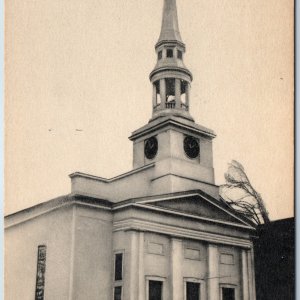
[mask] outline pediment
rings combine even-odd
[[[185,197],[173,199],[172,198],[160,201],[154,201],[150,204],[165,209],[187,214],[188,215],[194,215],[199,217],[206,218],[212,220],[216,220],[246,225],[250,224],[241,219],[237,216],[231,211],[226,208],[217,200],[212,201],[211,199],[205,198],[199,195],[195,195],[193,196]]]

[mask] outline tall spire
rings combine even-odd
[[[153,86],[153,97],[152,101],[153,113],[152,120],[169,115],[177,116],[192,120],[194,119],[189,115],[190,99],[190,84],[192,80],[192,73],[185,67],[183,60],[185,52],[185,46],[181,38],[179,30],[176,4],[176,0],[164,0],[164,4],[163,11],[161,31],[159,39],[155,46],[155,48],[157,55],[157,62],[155,67],[150,74],[150,80]]]
[[[182,43],[182,41],[179,29],[178,22],[176,3],[176,0],[164,0],[163,14],[162,21],[161,31],[158,43],[159,44],[164,41],[177,41],[181,43]]]

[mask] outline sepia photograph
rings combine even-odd
[[[4,19],[4,90],[5,94],[4,135],[4,298],[9,300],[295,300],[294,134],[294,0],[125,0],[6,0]]]

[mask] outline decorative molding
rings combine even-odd
[[[155,163],[151,163],[136,169],[130,171],[117,176],[109,179],[96,176],[79,172],[71,173],[69,176],[71,179],[77,177],[79,177],[93,180],[98,181],[100,181],[105,183],[109,183],[128,176],[142,171],[149,168],[154,167]]]
[[[159,243],[150,241],[148,241],[147,248],[147,252],[148,254],[163,255],[161,256],[165,255],[165,249],[164,244]]]
[[[221,252],[220,255],[220,264],[230,265],[234,265],[235,264],[235,260],[234,255],[233,253]]]
[[[187,259],[199,261],[201,260],[201,253],[200,249],[191,248],[189,247],[185,247],[184,250],[184,258]]]
[[[75,200],[71,198],[69,201],[61,202],[56,205],[56,206],[46,209],[35,212],[37,213],[32,212],[32,213],[29,212],[30,215],[24,215],[24,217],[23,217],[19,215],[15,217],[19,219],[18,220],[14,220],[14,215],[10,216],[7,216],[5,220],[5,224],[4,228],[7,229],[22,223],[36,218],[49,213],[58,209],[66,207],[71,207],[72,205],[76,205],[91,208],[96,208],[98,209],[111,211],[111,208],[100,204],[99,205],[87,203],[80,200]]]
[[[193,196],[197,196],[209,202],[209,203],[222,210],[226,213],[243,223],[246,224],[246,228],[253,229],[255,230],[255,228],[251,226],[246,222],[238,217],[234,214],[223,208],[219,205],[210,200],[206,197],[203,195],[198,194],[200,193],[194,193],[192,194],[186,195],[185,198],[191,197]],[[176,199],[176,197],[167,197],[169,198],[154,199],[141,201],[138,203],[148,203],[162,201],[171,200]],[[180,195],[182,196],[178,196],[177,198],[182,198],[184,196]],[[227,222],[227,221],[225,222],[230,223],[232,222]],[[231,223],[234,224],[236,223]]]
[[[132,133],[132,135],[128,138],[131,140],[135,140],[142,136],[151,132],[157,131],[159,129],[168,126],[187,130],[189,132],[194,132],[192,133],[203,135],[207,137],[214,138],[216,137],[215,133],[211,130],[202,126],[201,127],[198,125],[192,124],[192,126],[188,124],[181,123],[176,120],[168,118],[164,121],[154,125],[150,127],[149,125],[141,128]]]
[[[158,223],[146,221],[131,218],[126,220],[118,221],[114,222],[113,227],[113,232],[122,231],[126,231],[130,230],[150,232],[158,233],[174,237],[188,239],[199,240],[217,244],[230,245],[248,249],[252,248],[251,247],[251,242],[248,240],[235,237],[231,237],[219,234],[211,233],[206,232],[197,230],[183,228],[175,226],[169,225],[165,225]]]

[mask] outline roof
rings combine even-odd
[[[253,224],[246,218],[238,214],[221,201],[214,198],[201,190],[190,190],[190,191],[171,193],[144,197],[132,198],[116,203],[103,199],[96,198],[78,194],[70,194],[61,196],[5,216],[5,229],[15,225],[29,220],[50,212],[54,210],[73,205],[77,205],[110,211],[115,211],[129,207],[142,208],[144,209],[160,211],[164,213],[175,215],[186,218],[198,219],[207,222],[223,223],[232,226],[236,226],[249,229],[254,229]],[[170,207],[163,206],[153,207],[158,203],[162,201],[175,200],[182,201],[180,200],[190,198],[195,197],[198,199],[203,199],[212,205],[230,216],[232,220],[228,222],[220,220],[215,220],[202,216],[202,217],[192,212],[186,212],[175,209],[175,210]]]
[[[181,36],[179,31],[178,20],[176,4],[176,0],[165,0],[163,9],[162,24],[161,31],[157,45],[158,44],[164,41],[177,41],[181,43],[182,43],[182,41]]]

